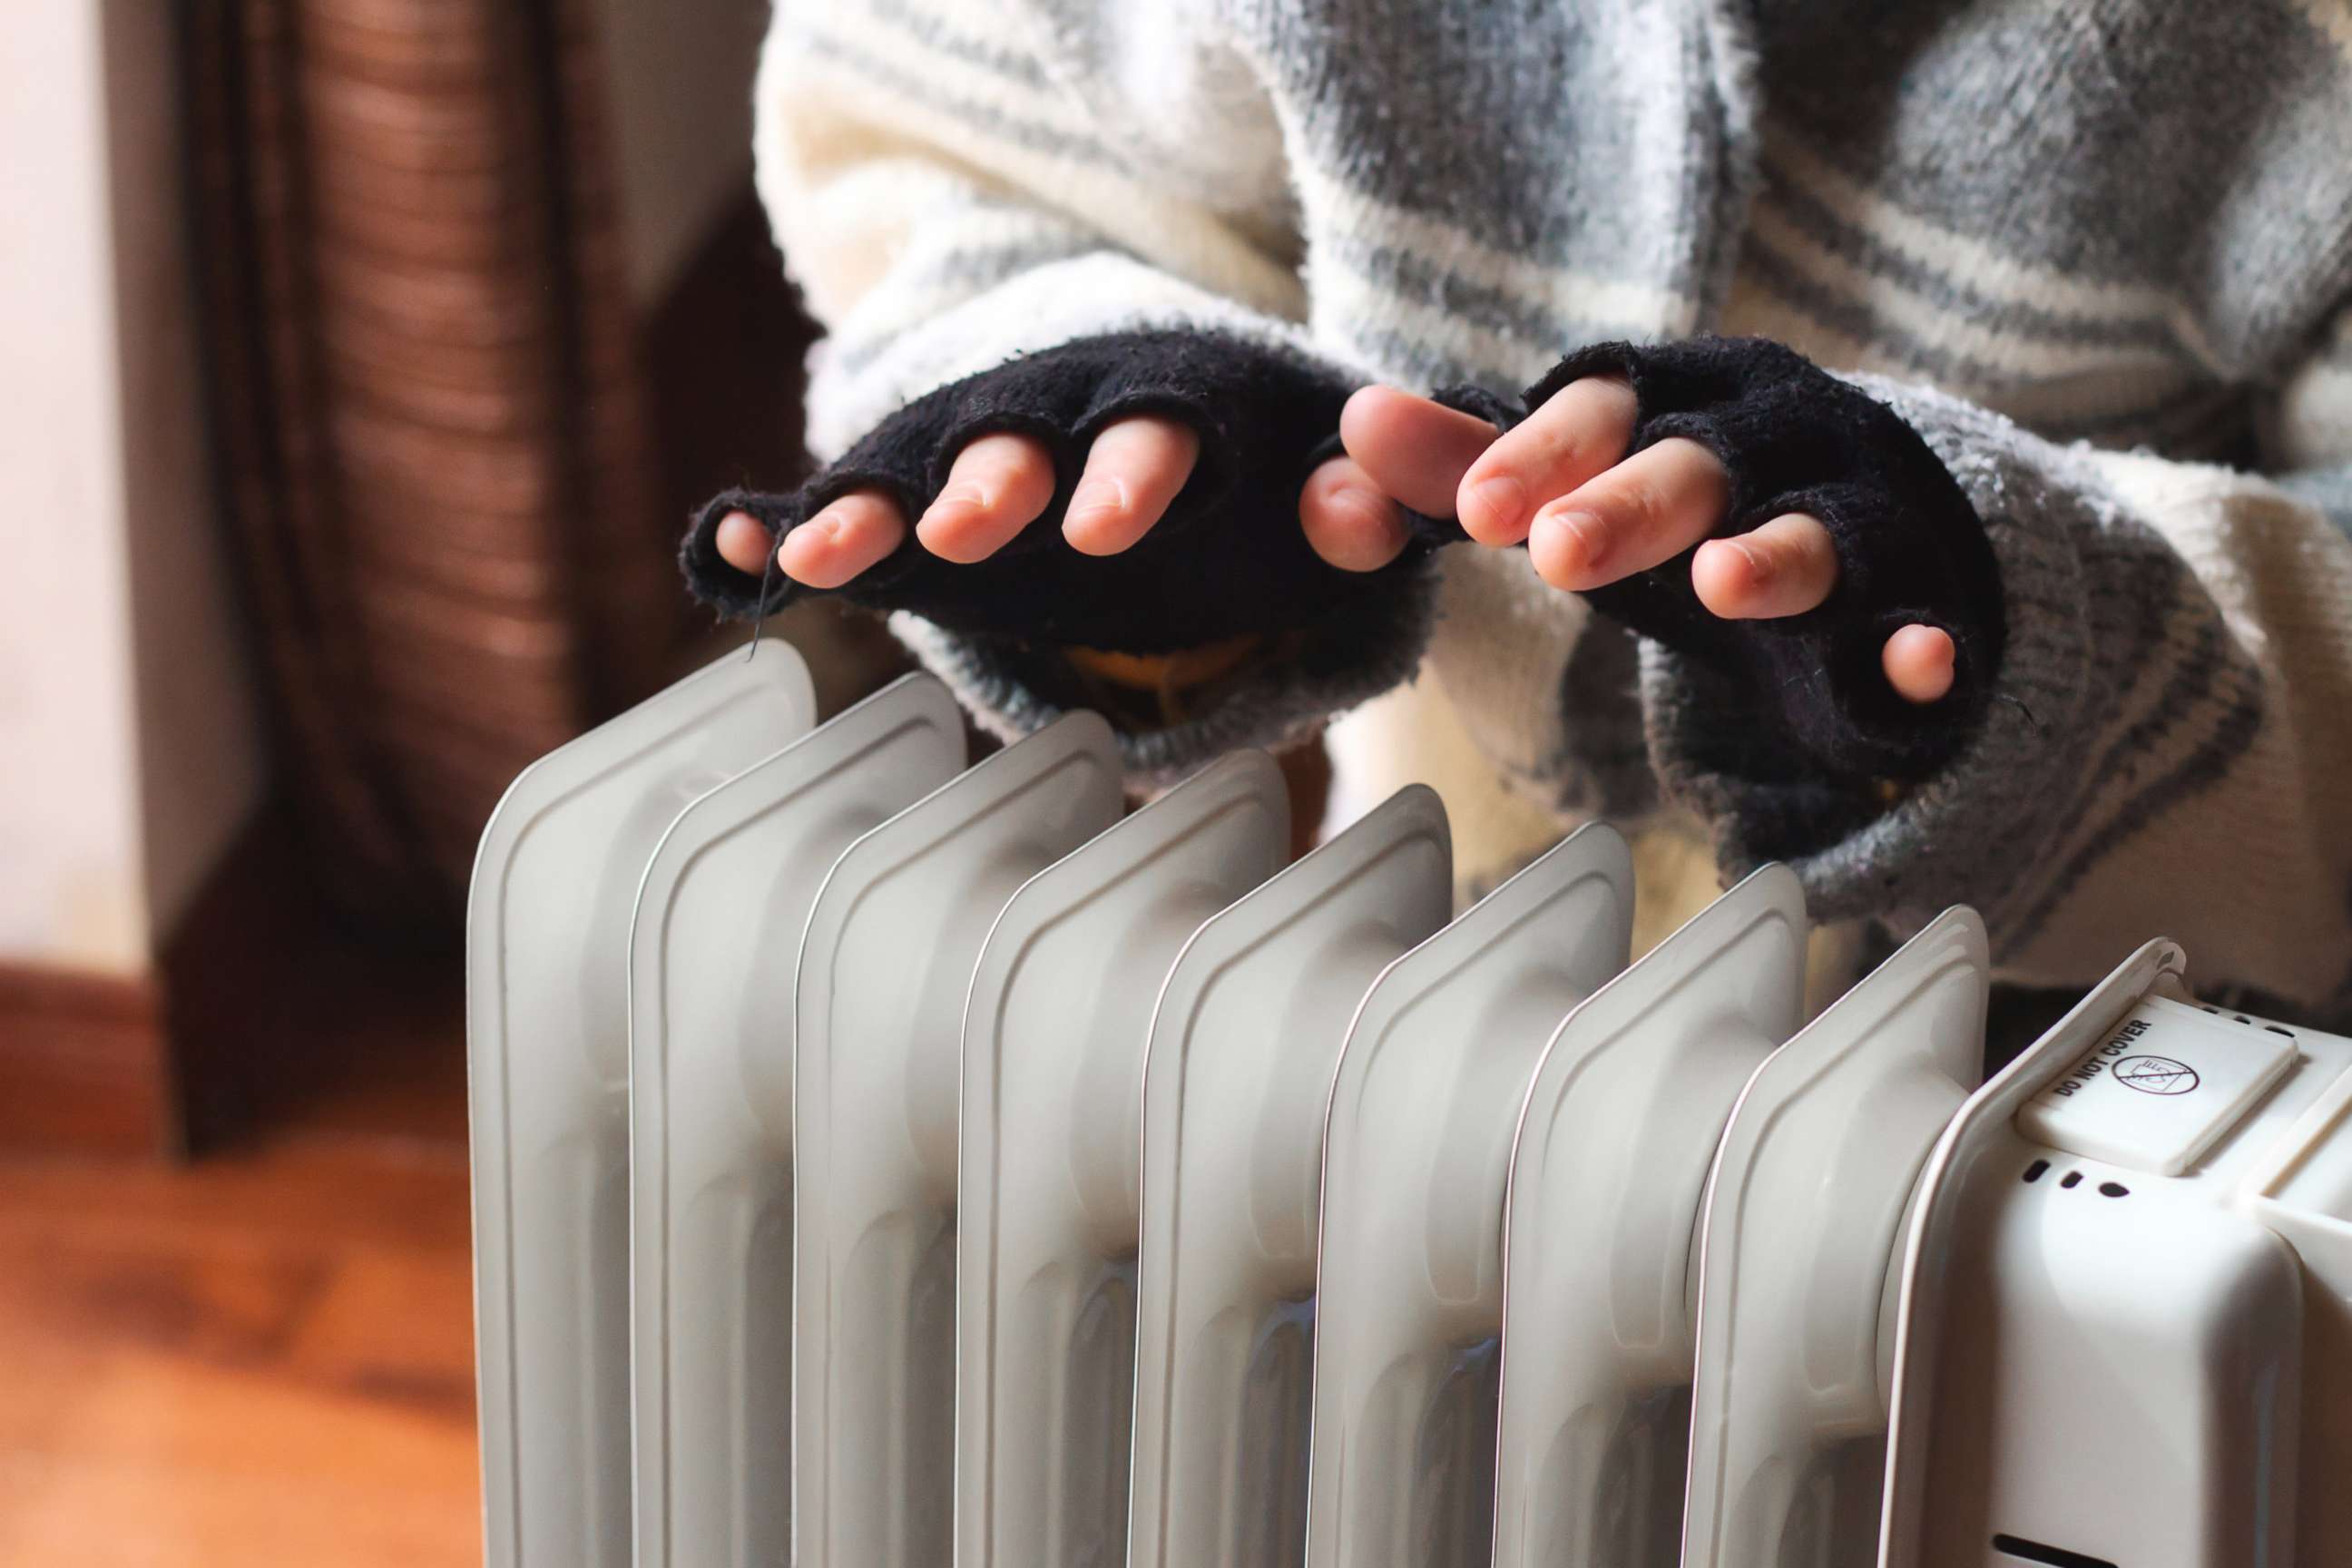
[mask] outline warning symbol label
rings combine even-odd
[[[2139,1038],[2154,1026],[2146,1017],[2128,1018],[2118,1032],[2078,1062],[2046,1093],[2059,1100],[2070,1099],[2120,1060],[2166,1060],[2156,1058],[2126,1057]],[[2180,1069],[2189,1075],[2188,1087],[2194,1087],[2195,1075],[2184,1068]],[[2186,1092],[2182,1089],[2153,1092]]]
[[[2165,1057],[2144,1055],[2126,1058],[2116,1063],[2113,1069],[2115,1078],[2126,1087],[2146,1093],[2162,1096],[2174,1096],[2188,1093],[2198,1087],[2200,1079],[2195,1070],[2179,1061]]]

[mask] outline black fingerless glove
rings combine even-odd
[[[1508,427],[1575,380],[1603,374],[1626,379],[1637,397],[1633,451],[1676,436],[1698,442],[1723,463],[1731,496],[1717,538],[1742,533],[1786,512],[1817,517],[1834,540],[1840,572],[1829,599],[1811,612],[1780,619],[1725,621],[1704,608],[1690,584],[1691,551],[1651,570],[1584,595],[1595,609],[1682,655],[1705,672],[1725,724],[1717,743],[1725,771],[1793,776],[1810,768],[1848,776],[1919,780],[1950,759],[1991,691],[2007,631],[1998,564],[1981,522],[1955,479],[1915,430],[1890,408],[1780,344],[1761,339],[1697,338],[1658,346],[1600,343],[1570,354],[1513,405],[1470,388],[1440,393],[1439,399]],[[1881,652],[1891,633],[1916,622],[1949,632],[1958,649],[1953,691],[1938,702],[1916,706],[1894,692],[1884,673]]]
[[[693,593],[730,616],[749,616],[758,608],[761,580],[726,564],[714,547],[717,524],[731,510],[751,512],[778,536],[842,494],[870,486],[891,496],[909,523],[908,536],[888,558],[837,591],[837,597],[876,609],[910,611],[952,632],[1003,642],[1070,646],[1136,654],[1161,654],[1247,635],[1303,629],[1388,591],[1434,545],[1418,540],[1397,563],[1376,574],[1347,573],[1326,563],[1310,550],[1298,522],[1297,495],[1312,467],[1334,449],[1339,413],[1353,386],[1297,353],[1220,332],[1168,330],[1094,336],[1024,356],[929,394],[891,416],[811,483],[788,495],[731,490],[710,500],[695,519],[680,556]],[[1145,539],[1120,554],[1090,557],[1069,547],[1058,529],[1093,437],[1110,422],[1141,414],[1172,417],[1198,434],[1201,448],[1191,478]],[[913,539],[911,525],[943,486],[955,456],[972,439],[997,431],[1034,437],[1053,454],[1057,487],[1045,512],[987,561],[960,565],[933,557]],[[818,591],[772,576],[767,609]]]

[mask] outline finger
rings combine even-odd
[[[1336,458],[1320,464],[1307,479],[1299,497],[1299,520],[1311,548],[1327,562],[1344,570],[1367,573],[1390,563],[1402,549],[1407,540],[1406,525],[1396,503],[1376,485],[1365,468],[1351,458]]]
[[[1377,489],[1417,511],[1438,517],[1450,515],[1462,475],[1496,438],[1495,427],[1487,421],[1388,386],[1368,386],[1356,392],[1343,407],[1339,427],[1343,447]]]
[[[1104,427],[1094,439],[1082,476],[1073,491],[1063,525],[1064,536],[1076,550],[1092,556],[1121,552],[1139,542],[1160,519],[1191,475],[1199,449],[1198,435],[1181,423],[1157,416],[1121,419]]]
[[[1642,450],[1537,513],[1528,536],[1529,555],[1540,576],[1556,587],[1576,591],[1599,586],[1660,564],[1706,536],[1720,518],[1728,497],[1726,477],[1718,459],[1694,442],[1675,437]]]
[[[1803,614],[1824,602],[1836,580],[1837,562],[1833,542],[1824,526],[1811,516],[1792,513],[1775,518],[1748,532],[1727,539],[1711,540],[1700,546],[1691,564],[1692,584],[1702,605],[1713,614],[1726,619],[1774,618]]]
[[[1948,632],[1919,623],[1902,627],[1890,637],[1882,653],[1882,664],[1887,679],[1898,694],[1915,704],[1937,702],[1950,691],[1955,679],[1956,647]]]
[[[1534,512],[1546,501],[1571,493],[1623,458],[1635,423],[1636,401],[1629,384],[1615,377],[1586,377],[1562,389],[1486,450],[1464,475],[1454,505],[1465,531],[1479,542],[1497,546],[1515,545],[1528,537]]]
[[[1040,443],[1025,436],[1002,432],[974,438],[954,459],[946,482],[915,527],[919,542],[933,554],[958,563],[972,563],[992,555],[1042,513],[1053,496],[1055,479],[1050,455]]]
[[[862,490],[839,497],[786,534],[777,552],[778,567],[790,578],[813,588],[828,589],[845,584],[896,550],[905,536],[906,525],[895,503],[879,491]]]
[[[772,540],[768,529],[749,512],[735,510],[723,515],[715,531],[713,542],[720,558],[738,572],[757,575],[765,573],[765,561]]]

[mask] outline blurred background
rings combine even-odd
[[[797,477],[800,364],[809,339],[751,192],[749,92],[767,0],[35,0],[0,29],[0,1564],[450,1563],[478,1562],[459,936],[467,868],[482,821],[523,764],[733,641],[685,605],[669,556],[688,509],[724,484]],[[896,654],[870,624],[810,606],[787,618],[832,710],[893,673]]]

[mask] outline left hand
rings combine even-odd
[[[1455,516],[1473,542],[1496,549],[1526,544],[1533,566],[1545,582],[1563,591],[1587,591],[1658,567],[1705,541],[1690,559],[1691,587],[1706,610],[1723,619],[1768,619],[1797,616],[1822,605],[1837,581],[1838,563],[1831,535],[1817,519],[1800,513],[1782,514],[1735,537],[1708,539],[1722,523],[1731,488],[1722,464],[1705,447],[1671,437],[1628,457],[1636,417],[1635,395],[1622,379],[1596,375],[1570,382],[1500,437],[1486,420],[1392,388],[1374,385],[1357,392],[1344,407],[1339,429],[1349,457],[1324,466],[1376,485],[1383,496],[1422,513]],[[1916,623],[1895,630],[1883,647],[1881,663],[1891,688],[1913,704],[1936,703],[1953,688],[1957,648],[1942,628]],[[1372,531],[1354,514],[1328,542],[1312,514],[1303,517],[1310,542],[1328,559],[1362,570],[1369,531],[1402,549],[1405,528]]]

